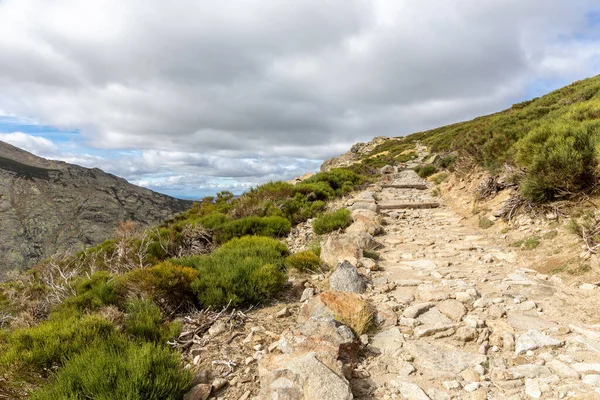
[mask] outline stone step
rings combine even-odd
[[[423,190],[427,189],[427,185],[425,184],[385,184],[387,185],[382,185],[382,188],[404,189],[414,189]]]
[[[411,209],[429,209],[436,208],[440,207],[440,204],[436,202],[411,203],[394,202],[390,202],[388,203],[379,203],[378,206],[379,210],[388,210]]]

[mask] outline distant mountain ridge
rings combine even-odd
[[[115,229],[121,221],[132,220],[145,225],[157,223],[189,208],[193,202],[178,199],[130,184],[125,180],[96,168],[91,169],[58,161],[47,160],[4,142],[0,141],[0,276],[8,270],[30,267],[40,260],[50,256],[58,251],[69,250],[97,244],[112,236]]]

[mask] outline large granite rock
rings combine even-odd
[[[5,271],[27,268],[57,252],[95,245],[112,236],[116,227],[124,220],[132,220],[143,225],[157,223],[189,208],[191,202],[170,197],[130,184],[125,180],[97,169],[90,169],[57,161],[44,159],[0,141],[0,279]]]
[[[283,399],[288,400],[352,400],[353,396],[348,382],[341,372],[341,366],[333,369],[326,365],[317,358],[317,353],[309,352],[305,353],[295,353],[278,355],[265,358],[259,362],[259,373],[261,386],[260,399],[271,400]]]
[[[346,260],[338,265],[336,269],[330,277],[330,286],[333,291],[347,292],[364,293],[366,289],[366,284],[364,280],[358,272],[355,266]]]
[[[329,236],[323,245],[321,251],[321,257],[322,261],[331,266],[334,266],[343,261],[347,260],[354,265],[357,265],[359,260],[362,258],[363,254],[362,248],[358,244],[353,235],[343,234],[334,234],[329,235]]]
[[[332,318],[348,326],[359,334],[366,330],[373,322],[374,309],[372,305],[358,294],[347,292],[325,292],[312,298],[301,306],[298,317],[298,323],[304,323],[313,318]]]

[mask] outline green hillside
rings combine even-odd
[[[404,161],[407,152],[414,148],[417,141],[429,147],[431,151],[440,153],[457,151],[462,158],[470,160],[493,173],[500,173],[504,163],[527,170],[520,183],[522,195],[530,200],[541,201],[551,200],[592,188],[596,182],[596,169],[598,162],[598,153],[596,147],[600,133],[600,75],[586,80],[579,81],[541,97],[513,105],[510,109],[471,120],[413,134],[401,139],[391,140],[380,145],[369,154],[363,163],[375,167]]]

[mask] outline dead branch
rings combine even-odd
[[[177,339],[168,342],[169,345],[178,349],[186,349],[195,344],[201,347],[205,346],[210,340],[210,335],[205,335],[214,324],[219,321],[227,326],[229,331],[244,324],[249,318],[241,311],[234,308],[228,312],[231,302],[220,311],[216,312],[209,309],[199,311],[193,314],[184,317],[185,326],[184,330]]]
[[[492,197],[496,196],[497,193],[505,188],[505,186],[503,183],[499,182],[498,177],[494,176],[489,176],[485,181],[480,184],[477,190],[477,196],[478,200],[483,200]]]

